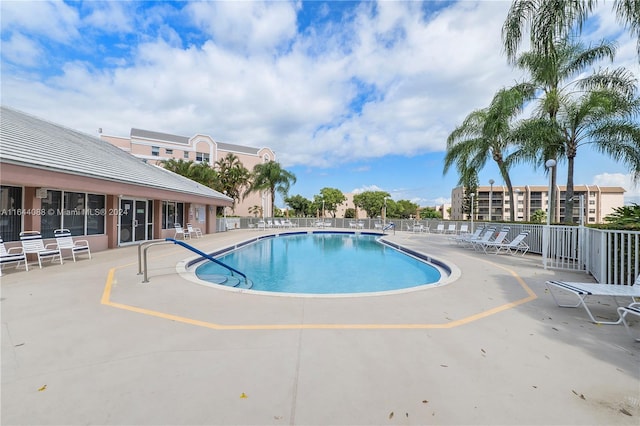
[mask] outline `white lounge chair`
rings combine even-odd
[[[16,263],[16,270],[20,265],[20,263],[24,262],[26,271],[28,271],[28,265],[26,255],[21,247],[12,247],[7,250],[1,237],[0,239],[0,276],[2,275],[2,271],[1,266],[7,264],[12,263]]]
[[[349,221],[349,227],[352,228],[357,228],[357,223],[354,221]]]
[[[444,223],[439,223],[436,228],[436,233],[443,233],[445,232],[445,228]]]
[[[90,259],[91,259],[90,247],[88,241],[83,239],[74,241],[71,235],[71,232],[67,229],[58,229],[54,231],[54,236],[56,239],[57,246],[61,253],[61,255],[63,250],[70,250],[73,258],[73,261],[76,262],[76,254],[80,254],[84,253],[88,254]]]
[[[465,223],[466,224],[461,224],[458,230],[458,235],[463,235],[468,234],[469,230],[469,225]]]
[[[550,280],[545,283],[551,295],[558,306],[563,307],[574,307],[583,306],[591,320],[597,324],[619,324],[624,321],[620,316],[617,321],[600,321],[596,320],[588,306],[585,302],[588,297],[609,297],[613,298],[618,307],[625,305],[618,303],[618,298],[632,298],[631,303],[635,302],[634,298],[640,298],[640,274],[633,285],[600,284],[576,282],[570,282]],[[575,304],[565,304],[560,301],[557,296],[558,290],[562,292],[574,295],[579,301]]]
[[[524,241],[527,237],[529,235],[529,231],[524,231],[519,234],[510,242],[504,242],[499,244],[492,242],[485,243],[485,252],[489,252],[486,250],[493,250],[493,253],[498,254],[504,251],[510,254],[514,255],[520,252],[523,257],[529,249],[529,245]]]
[[[471,247],[473,248],[475,244],[479,244],[481,243],[490,241],[493,236],[495,232],[495,228],[491,227],[487,228],[483,228],[483,229],[479,237],[466,239],[462,242],[465,247]]]
[[[194,235],[198,238],[202,237],[202,232],[200,228],[193,227],[192,224],[188,223],[187,226],[187,231],[189,234],[190,238]]]
[[[482,249],[485,254],[486,254],[489,247],[495,246],[503,244],[509,240],[505,239],[509,232],[510,227],[503,227],[498,233],[492,241],[491,239],[488,241],[480,240],[473,244],[474,249],[478,250]]]
[[[187,237],[191,237],[190,233],[186,232],[185,231],[185,230],[180,223],[174,223],[174,231],[175,229],[174,239],[178,239],[178,237],[182,237],[183,240],[187,238]]]
[[[640,337],[636,337],[632,332],[626,319],[626,315],[634,315],[640,318],[640,303],[633,303],[628,306],[620,307],[619,306],[617,310],[621,321],[628,333],[630,337],[636,341],[640,341]]]
[[[266,229],[266,225],[265,221],[261,220],[257,223],[257,225],[256,229],[259,230],[261,229],[264,230]]]
[[[454,236],[449,238],[450,240],[459,244],[465,244],[468,242],[479,238],[483,231],[483,227],[479,225],[473,233],[461,234],[457,236]]]
[[[457,226],[454,222],[454,224],[449,224],[445,232],[447,234],[456,234],[457,232]]]
[[[39,267],[42,268],[42,259],[50,258],[52,263],[57,256],[60,260],[60,264],[63,264],[62,256],[60,251],[55,243],[50,243],[45,246],[40,232],[36,231],[22,231],[20,236],[23,252],[25,255],[32,254],[36,254],[38,259]]]

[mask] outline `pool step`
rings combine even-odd
[[[252,288],[253,284],[250,279],[245,281],[243,278],[239,277],[226,275],[222,274],[203,274],[198,276],[201,279],[207,281],[211,283],[223,285],[230,287],[242,288],[243,289],[248,289]]]

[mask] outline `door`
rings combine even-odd
[[[142,200],[126,199],[124,198],[120,200],[119,222],[119,244],[128,244],[143,241],[148,239],[148,231],[151,227],[147,220],[148,218],[147,212],[148,206],[147,200]]]

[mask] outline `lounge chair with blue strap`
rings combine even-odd
[[[28,271],[28,264],[26,259],[26,255],[20,247],[12,247],[7,250],[1,237],[0,239],[0,276],[2,275],[2,271],[1,266],[7,264],[12,263],[16,263],[16,268],[20,267],[20,263],[24,263],[26,271]]]

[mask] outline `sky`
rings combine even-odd
[[[273,149],[280,164],[298,178],[288,193],[312,198],[324,187],[338,188],[345,193],[372,190],[388,191],[394,200],[408,199],[424,207],[448,203],[459,178],[454,169],[442,174],[447,137],[471,111],[486,107],[498,90],[524,80],[525,74],[509,65],[502,51],[501,30],[510,1],[330,1],[252,1],[158,2],[112,1],[0,1],[1,23],[1,104],[95,136],[100,128],[107,135],[128,136],[133,127],[184,136],[205,134],[220,142]],[[640,202],[640,186],[634,185],[625,167],[584,146],[578,150],[574,183],[625,187],[625,202]],[[640,78],[636,41],[616,21],[609,2],[603,2],[583,30],[582,39],[586,44],[604,38],[616,41],[618,48],[615,63],[602,66],[624,66]],[[525,164],[510,171],[513,185],[547,185],[546,172]],[[480,185],[504,184],[492,160],[479,173]],[[566,164],[558,164],[558,184],[566,183]]]

